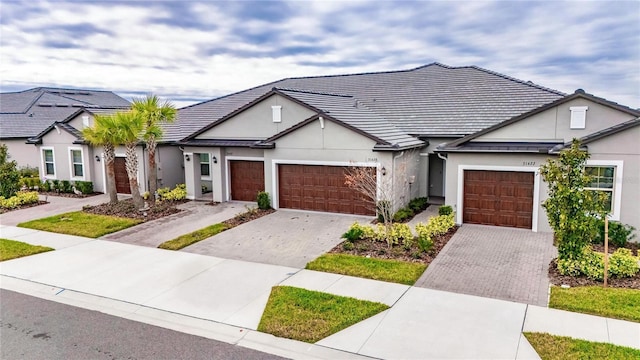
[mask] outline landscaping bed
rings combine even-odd
[[[235,216],[235,217],[222,222],[223,224],[227,225],[228,229],[262,217],[272,213],[277,210],[271,209],[247,208],[247,211],[246,211]]]
[[[585,275],[573,276],[564,275],[560,274],[557,268],[557,259],[555,259],[550,262],[548,275],[551,284],[558,286],[563,285],[568,285],[572,287],[585,286],[602,286],[604,282],[587,278]],[[608,278],[608,286],[618,288],[640,289],[640,273],[639,273],[632,277],[622,278]]]
[[[379,241],[359,240],[355,242],[353,248],[349,250],[345,250],[345,241],[339,244],[330,251],[330,253],[345,254],[381,259],[388,259],[419,263],[428,265],[433,261],[458,229],[458,226],[455,226],[446,233],[442,235],[436,235],[432,236],[433,246],[428,252],[422,252],[416,241],[408,248],[404,246],[395,246],[391,248],[384,242]]]
[[[8,209],[9,208],[4,208],[0,207],[0,214],[3,214],[9,212],[28,208],[46,204],[48,203],[47,201],[43,201],[39,200],[38,202],[27,204],[23,204],[17,207]]]
[[[84,198],[96,196],[98,195],[102,195],[103,194],[99,192],[95,192],[87,194],[80,194],[70,193],[51,191],[38,191],[39,195],[46,196],[53,196],[71,198]]]
[[[144,222],[153,220],[174,214],[183,211],[175,206],[186,202],[189,200],[163,201],[157,202],[157,203],[144,212],[139,210],[134,204],[132,199],[119,200],[116,204],[107,203],[94,206],[87,206],[83,207],[83,212],[99,215],[106,215],[140,220]]]

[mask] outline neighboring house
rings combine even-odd
[[[547,159],[552,158],[561,150],[569,146],[573,138],[578,138],[591,155],[587,163],[587,171],[595,177],[590,191],[602,191],[608,194],[611,219],[620,221],[640,229],[640,115],[638,111],[577,90],[575,93],[458,140],[439,147],[435,151],[446,154],[446,203],[451,205],[457,210],[457,223],[473,223],[524,228],[536,231],[551,231],[545,211],[540,204],[547,198],[547,186],[541,178],[539,168]]]
[[[402,204],[417,196],[445,198],[445,161],[433,151],[439,144],[456,140],[563,97],[563,93],[476,67],[451,67],[436,63],[410,70],[335,76],[306,77],[286,79],[216,99],[180,109],[177,122],[167,128],[167,134],[183,148],[185,161],[185,176],[189,197],[200,198],[200,182],[205,182],[213,191],[214,201],[242,200],[254,201],[257,190],[265,190],[271,194],[274,207],[347,213],[371,213],[358,199],[358,195],[344,185],[344,166],[359,166],[375,168],[379,182],[389,179],[395,189],[396,204]]]
[[[81,129],[93,125],[93,115],[98,114],[109,114],[129,109],[130,103],[112,92],[90,90],[47,88],[43,87],[17,92],[0,94],[0,139],[3,144],[7,144],[12,159],[17,161],[19,167],[29,166],[39,168],[41,179],[81,181],[92,181],[96,191],[106,192],[106,174],[102,148],[89,145],[82,137]],[[116,152],[116,185],[119,193],[130,193],[125,166],[125,152],[123,147],[117,147]],[[178,168],[181,154],[176,147],[161,146],[157,155],[159,166],[163,166],[163,158],[174,159]],[[139,168],[138,174],[139,180],[146,179],[146,153],[143,146],[138,146]],[[182,180],[182,171],[178,171],[179,176],[170,175],[168,180],[160,178],[159,182],[172,186]],[[140,182],[142,192],[147,188],[145,180]]]

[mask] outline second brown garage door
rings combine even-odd
[[[232,160],[230,164],[231,194],[231,199],[241,201],[257,201],[257,194],[264,190],[265,183],[264,178],[264,161],[248,161]]]
[[[346,167],[334,166],[308,165],[280,164],[278,168],[278,175],[279,207],[283,208],[309,210],[316,211],[365,215],[374,215],[374,211],[366,202],[361,194],[345,185],[345,176]],[[375,175],[375,168],[370,169]]]
[[[464,170],[463,223],[470,223],[531,229],[532,227],[534,172],[526,172],[488,171]]]

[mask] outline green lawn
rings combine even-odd
[[[141,220],[132,219],[117,217],[91,214],[80,211],[77,211],[35,220],[18,224],[19,227],[28,228],[58,233],[95,238],[131,227],[142,222]]]
[[[172,240],[167,241],[159,245],[158,248],[166,249],[171,250],[178,250],[215,235],[219,233],[228,229],[227,225],[219,223],[195,231],[181,236]]]
[[[598,360],[602,359],[631,360],[640,359],[640,350],[605,343],[593,342],[575,339],[569,337],[555,336],[544,333],[523,333],[541,358],[543,360]]]
[[[409,285],[413,285],[425,270],[427,266],[423,264],[404,262],[404,261],[368,258],[364,257],[344,254],[325,254],[307,264],[306,269],[334,273],[372,279]]]
[[[638,322],[640,322],[640,290],[616,288],[590,287],[579,287],[564,289],[555,286],[551,288],[551,294],[549,307],[565,310],[590,314]]]
[[[273,287],[257,330],[282,337],[313,343],[320,340],[389,308],[387,305],[373,302],[292,287],[282,286]]]
[[[3,261],[17,258],[54,250],[54,249],[48,247],[31,245],[26,243],[12,240],[4,239],[0,239],[0,261]]]

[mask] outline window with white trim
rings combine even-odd
[[[585,189],[586,190],[601,192],[607,195],[607,209],[609,212],[609,217],[613,220],[620,220],[621,196],[622,187],[623,165],[623,161],[592,160],[588,160],[585,167],[585,173],[593,178],[591,182]]]
[[[55,176],[55,165],[54,154],[53,149],[42,149],[43,169],[45,177],[46,176],[56,177]]]
[[[210,158],[208,153],[201,153],[199,154],[200,160],[201,176],[204,177],[210,177],[211,173],[210,168]]]
[[[84,170],[83,161],[82,150],[78,149],[70,149],[71,161],[71,176],[73,177],[80,178],[84,177]]]
[[[571,114],[570,125],[570,129],[585,129],[586,125],[586,113],[589,107],[585,106],[579,106],[575,107],[570,107]]]

